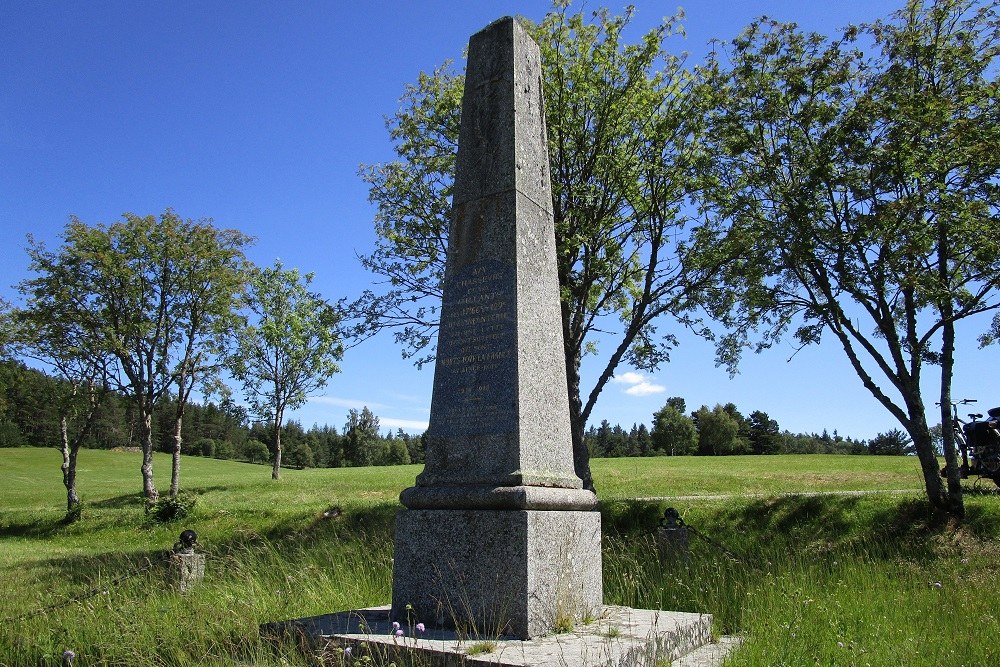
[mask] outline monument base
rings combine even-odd
[[[430,667],[535,667],[548,665],[567,667],[659,667],[668,663],[673,667],[718,667],[739,643],[739,638],[725,637],[713,641],[710,615],[614,607],[605,607],[592,623],[574,626],[569,632],[551,634],[525,641],[502,638],[477,638],[465,636],[453,630],[426,629],[422,633],[413,626],[401,625],[403,636],[397,636],[389,618],[389,607],[385,606],[269,624],[260,628],[266,637],[292,638],[328,666],[344,664],[345,650],[350,649],[354,662],[370,655],[376,664],[419,665]]]
[[[599,512],[525,510],[521,511],[459,510],[402,510],[397,513],[393,575],[392,617],[403,625],[423,623],[428,627],[451,627],[470,637],[508,637],[525,639],[553,632],[555,628],[598,617],[602,606],[601,525]]]

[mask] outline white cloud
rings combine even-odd
[[[639,373],[629,371],[631,372],[626,372],[621,375],[615,375],[612,380],[615,382],[632,385],[636,385],[645,382],[645,378]]]
[[[645,381],[643,381],[626,389],[624,393],[631,396],[644,396],[661,393],[667,390],[665,386],[652,383]]]
[[[631,396],[645,396],[664,392],[666,390],[665,386],[653,383],[640,373],[629,371],[613,378],[614,382],[622,384],[631,385],[626,389],[624,389],[624,393]]]

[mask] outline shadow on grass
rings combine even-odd
[[[934,558],[935,539],[962,529],[987,540],[1000,536],[1000,503],[967,503],[966,520],[960,524],[947,514],[936,510],[925,499],[899,498],[881,496],[789,495],[776,497],[733,500],[714,508],[696,507],[684,518],[696,538],[698,533],[728,546],[732,551],[746,555],[749,562],[765,553],[773,554],[841,550],[860,550],[878,558]],[[606,536],[631,539],[654,533],[662,518],[666,503],[635,500],[611,500],[601,504],[603,529]]]
[[[50,536],[63,528],[66,524],[64,519],[55,517],[48,517],[43,519],[23,521],[13,521],[0,524],[0,538],[10,537],[11,538],[45,538]]]
[[[142,508],[145,502],[145,498],[142,493],[132,493],[87,503],[89,506],[98,509],[119,509],[131,507],[137,507]],[[184,487],[181,493],[186,493],[196,496],[212,492],[225,492],[231,489],[231,485],[210,485],[212,486],[189,487]],[[168,496],[164,492],[160,497],[162,498]]]
[[[267,530],[260,534],[259,538],[269,541],[279,549],[284,545],[288,548],[300,549],[327,540],[363,542],[378,540],[392,540],[394,529],[396,512],[400,509],[396,503],[385,503],[368,506],[342,508],[333,506],[318,514],[289,516],[271,525]]]
[[[140,493],[133,493],[104,499],[86,503],[91,507],[97,509],[122,509],[132,507],[142,507],[144,502],[144,496]]]
[[[343,544],[354,543],[364,546],[378,540],[391,540],[395,514],[398,508],[395,504],[384,504],[313,514],[293,515],[271,524],[263,531],[249,530],[238,532],[225,539],[212,539],[211,535],[201,534],[201,541],[211,541],[211,548],[205,550],[211,561],[237,557],[257,546],[265,547],[279,558],[290,563],[308,553],[311,547],[332,541]],[[130,586],[129,580],[136,579],[140,588],[152,581],[164,581],[172,549],[168,548],[124,552],[111,550],[97,554],[51,558],[33,563],[31,567],[62,582],[60,588],[72,590],[72,594],[54,601],[56,608],[75,602],[77,598],[98,594],[109,586]],[[48,521],[13,523],[0,527],[0,536],[44,538],[56,534],[63,525],[58,520]],[[148,529],[148,524],[142,523],[135,530]],[[174,522],[179,530],[183,522]],[[109,549],[114,549],[115,544],[108,544]],[[25,610],[30,614],[37,610]]]

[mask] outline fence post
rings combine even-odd
[[[656,533],[656,541],[661,563],[676,560],[688,561],[689,555],[688,529],[676,509],[670,507],[665,510],[664,518],[660,520]]]

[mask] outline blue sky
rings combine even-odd
[[[237,228],[258,238],[248,255],[258,263],[282,262],[316,274],[314,286],[330,300],[357,296],[372,280],[355,258],[374,247],[373,212],[358,165],[393,159],[383,119],[396,109],[405,84],[449,58],[459,63],[469,36],[500,16],[514,14],[540,21],[550,3],[536,0],[477,0],[278,2],[38,2],[0,1],[0,295],[13,299],[12,285],[27,276],[26,234],[55,245],[71,213],[90,223],[112,223],[125,211],[146,215],[172,207],[184,218],[212,217],[218,226]],[[733,401],[745,414],[760,408],[792,432],[832,430],[864,439],[897,426],[861,385],[832,341],[794,354],[790,344],[746,359],[737,378],[714,366],[711,346],[685,337],[670,363],[651,376],[623,368],[601,396],[592,422],[647,423],[669,395],[683,396],[691,408]],[[432,370],[416,371],[386,334],[349,351],[326,390],[293,416],[305,424],[343,425],[348,408],[368,405],[387,427],[421,431],[429,412]],[[730,39],[754,17],[764,14],[831,35],[841,25],[882,17],[903,3],[880,0],[827,2],[693,0],[685,5],[687,38],[675,38],[672,48],[699,61],[710,38]],[[987,369],[1000,363],[999,349],[976,350],[974,329],[962,329],[954,395],[978,398],[983,409],[1000,401]],[[637,0],[636,35],[675,11],[677,3]],[[585,382],[598,370],[587,364]]]

